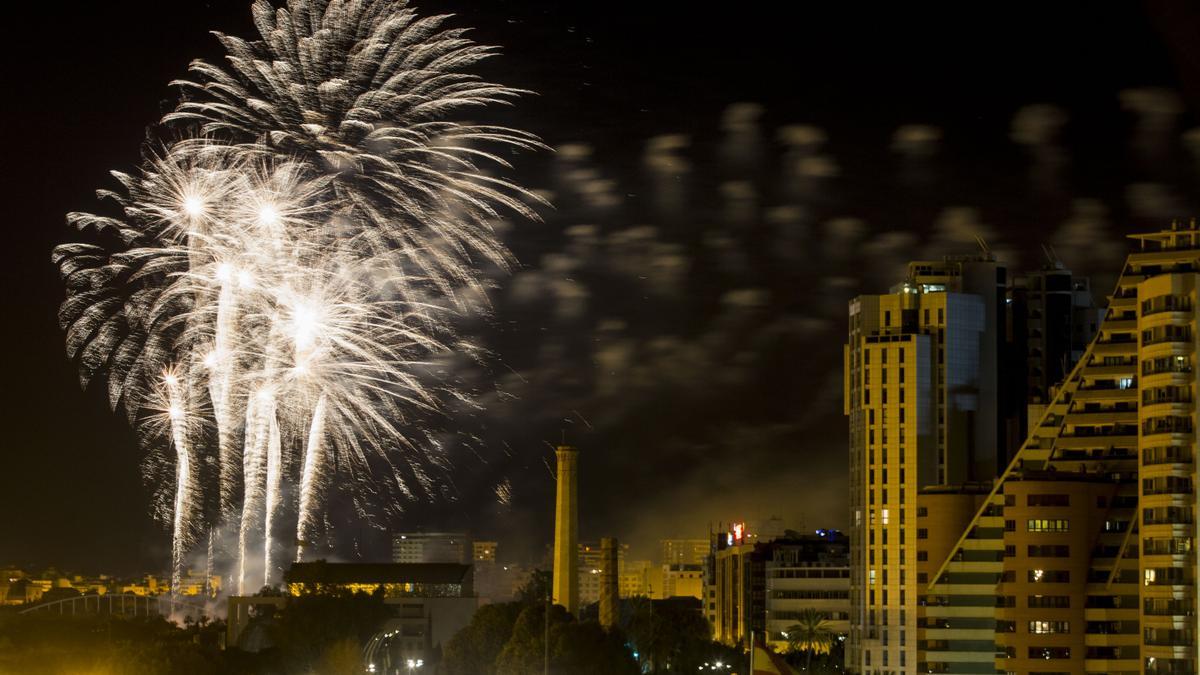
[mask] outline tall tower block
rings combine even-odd
[[[564,607],[572,615],[578,616],[578,516],[577,465],[578,449],[563,445],[556,448],[557,462],[557,483],[552,592],[553,602]]]

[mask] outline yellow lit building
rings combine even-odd
[[[659,541],[660,553],[660,558],[659,562],[665,565],[703,565],[710,550],[710,540],[702,538],[695,539],[681,538],[665,539]]]
[[[1200,268],[1200,231],[1193,225],[1133,236],[1139,248],[1128,257],[1097,336],[1048,405],[1017,454],[942,560],[930,565],[925,620],[932,628],[920,668],[935,673],[1089,673],[1175,675],[1197,672],[1195,409],[1197,346],[1197,272]]]
[[[694,597],[702,600],[704,596],[704,568],[702,564],[664,564],[658,567],[651,585],[652,599],[665,599],[675,597]]]
[[[823,614],[829,629],[836,635],[845,636],[849,630],[850,607],[850,570],[848,564],[848,543],[846,535],[826,530],[820,535],[797,535],[790,533],[785,537],[763,542],[730,536],[718,539],[711,563],[714,583],[711,588],[714,607],[709,614],[714,639],[729,645],[749,646],[751,630],[779,651],[787,648],[786,631],[799,620],[804,610],[815,610]]]
[[[602,548],[600,542],[596,541],[578,543],[578,591],[580,607],[585,607],[599,601],[601,592],[602,580]],[[629,546],[625,544],[617,546],[618,566],[618,577],[625,570],[626,556]]]
[[[485,563],[495,563],[497,559],[498,542],[492,541],[476,541],[472,543],[473,557],[474,564]]]
[[[632,560],[624,563],[620,568],[618,581],[619,585],[619,596],[623,598],[644,597],[654,598],[659,591],[654,588],[655,583],[653,566],[649,560]]]
[[[916,569],[938,542],[929,540],[929,529],[918,522],[922,491],[966,486],[995,477],[1003,446],[999,410],[999,364],[1005,312],[1006,270],[987,256],[910,262],[906,279],[887,294],[859,296],[850,303],[850,329],[844,357],[845,411],[850,423],[851,610],[846,667],[851,673],[915,672],[918,661],[918,623],[921,601]],[[972,513],[970,499],[947,499],[935,494],[939,517],[966,521]]]

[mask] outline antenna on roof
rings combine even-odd
[[[1063,269],[1063,264],[1056,251],[1052,245],[1044,244],[1044,242],[1041,246],[1050,268],[1057,269]]]
[[[1054,260],[1056,268],[1061,269],[1066,269],[1065,265],[1061,259],[1057,254],[1057,250],[1051,244],[1049,247]]]
[[[988,259],[992,259],[993,256],[991,251],[985,240],[981,236],[977,235],[975,237],[977,243],[985,255]]]

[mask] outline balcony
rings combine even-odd
[[[1076,390],[1074,400],[1079,401],[1137,401],[1137,395],[1136,389],[1121,389],[1114,387],[1108,387],[1104,388],[1081,388]]]
[[[1110,341],[1106,342],[1098,342],[1093,345],[1092,350],[1093,354],[1098,357],[1111,356],[1124,356],[1135,355],[1137,351],[1137,345],[1136,341]]]
[[[1191,448],[1184,446],[1171,446],[1166,448],[1148,449],[1143,451],[1142,466],[1178,465],[1182,472],[1190,472],[1193,459]]]
[[[1099,425],[1119,423],[1136,423],[1139,413],[1135,410],[1116,410],[1111,409],[1107,410],[1070,412],[1065,416],[1065,424],[1070,426],[1081,425]]]

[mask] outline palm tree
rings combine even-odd
[[[797,652],[803,651],[807,653],[805,670],[810,671],[813,653],[825,653],[830,650],[834,637],[825,613],[808,607],[800,612],[797,623],[789,627],[784,633],[789,645],[790,651]]]

